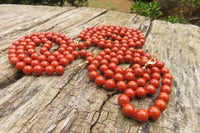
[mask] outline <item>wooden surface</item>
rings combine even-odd
[[[103,132],[108,133],[112,132],[125,133],[152,133],[175,133],[179,132],[190,133],[199,133],[200,131],[200,71],[199,72],[200,64],[200,28],[192,25],[173,24],[162,21],[151,21],[147,18],[135,15],[92,8],[68,8],[40,6],[4,5],[0,5],[0,84],[0,133],[38,133],[81,132],[85,133],[92,132]],[[96,87],[93,81],[89,81],[88,72],[85,66],[78,70],[68,70],[61,76],[48,76],[44,75],[40,76],[26,76],[19,72],[9,64],[7,50],[11,43],[17,39],[33,32],[50,31],[59,32],[76,39],[78,34],[88,26],[110,24],[136,28],[142,31],[146,37],[146,43],[143,48],[145,52],[148,52],[164,62],[174,76],[171,99],[166,110],[157,121],[149,121],[143,124],[137,122],[133,119],[124,117],[120,108],[117,104],[117,99],[120,94],[115,91],[108,91],[103,88]],[[130,102],[138,109],[143,108],[147,109],[152,104],[156,96],[140,100],[135,99]],[[83,62],[83,59],[77,59],[71,65]],[[100,50],[96,48],[90,48],[95,54]],[[123,65],[127,67],[130,65]]]

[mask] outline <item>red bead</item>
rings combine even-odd
[[[138,78],[136,81],[139,87],[144,87],[146,84],[146,80],[143,78]]]
[[[172,91],[171,87],[167,85],[162,85],[164,86],[161,86],[160,90],[161,92],[165,92],[169,94],[170,95]]]
[[[108,65],[108,61],[106,59],[102,59],[100,62],[101,65]]]
[[[87,51],[85,49],[81,49],[83,50],[80,50],[79,54],[81,58],[85,58]],[[68,48],[69,48],[69,47],[68,46]],[[72,49],[72,51],[73,51],[73,50]]]
[[[114,71],[115,73],[119,73],[123,74],[124,72],[122,67],[116,67]]]
[[[157,61],[156,64],[157,67],[162,68],[164,67],[164,63],[161,61]]]
[[[107,70],[109,69],[107,65],[101,65],[99,68],[100,72],[103,73]]]
[[[129,103],[130,101],[129,97],[127,95],[123,94],[119,96],[118,99],[118,104],[120,105],[124,105]]]
[[[69,61],[67,58],[61,58],[59,61],[60,65],[63,65],[64,67],[68,65]]]
[[[160,85],[160,84],[159,80],[155,79],[151,79],[149,82],[149,84],[154,85],[157,89]]]
[[[158,107],[161,111],[164,111],[166,109],[167,105],[165,101],[161,99],[159,99],[154,102],[154,106]]]
[[[55,59],[57,58],[53,55],[49,55],[51,56],[48,56],[47,60],[50,62],[57,60]]]
[[[39,55],[38,53],[33,53],[32,55],[31,53],[31,57],[33,60],[37,60]]]
[[[143,75],[143,69],[138,67],[134,69],[133,71],[135,75],[135,76],[140,77]]]
[[[173,78],[172,74],[168,73],[165,73],[163,76],[163,78],[170,78],[168,79],[173,80]]]
[[[113,70],[116,70],[114,69],[118,66],[114,63],[110,63],[108,67]]]
[[[56,74],[58,75],[62,75],[64,73],[65,69],[63,66],[59,65],[58,65],[55,70]]]
[[[133,99],[135,96],[135,91],[131,88],[129,88],[125,90],[124,93],[126,95],[131,99]]]
[[[143,73],[143,78],[147,81],[149,81],[151,79],[149,74],[147,73]]]
[[[146,89],[148,95],[152,95],[155,94],[156,90],[155,86],[148,84],[150,85],[145,86],[145,90]]]
[[[82,42],[79,42],[77,46],[79,49],[80,50],[84,48],[85,46],[86,45]]]
[[[137,121],[142,123],[147,121],[149,117],[148,114],[148,112],[146,110],[142,109],[138,109],[135,114],[135,115]]]
[[[79,57],[79,52],[77,51],[72,51],[72,55],[73,55],[75,59]]]
[[[105,81],[105,88],[109,90],[113,90],[115,87],[115,81],[113,79],[109,79]]]
[[[97,59],[100,63],[103,58],[101,57],[103,56],[98,55],[94,58]]]
[[[114,57],[110,59],[110,63],[115,63],[117,65],[119,62],[117,58]]]
[[[135,114],[135,109],[133,105],[130,104],[126,104],[124,105],[122,110],[124,115],[128,117],[133,116],[134,112]]]
[[[127,87],[126,82],[122,81],[118,81],[116,85],[117,90],[121,92],[125,90]]]
[[[139,57],[134,57],[133,59],[133,63],[136,64],[141,64],[141,58]]]
[[[101,87],[102,86],[103,86],[105,82],[105,78],[103,76],[100,76],[96,77],[95,81],[96,85]]]
[[[125,75],[125,79],[128,81],[134,80],[135,76],[132,72],[127,72]]]
[[[43,71],[43,67],[40,65],[36,65],[35,67],[34,65],[33,72],[35,75],[41,75]]]
[[[16,64],[16,63],[20,61],[19,58],[15,57],[12,57],[10,60],[11,65],[15,66]]]
[[[46,60],[46,56],[42,55],[39,55],[38,58],[39,62],[40,60],[41,62]]]
[[[159,74],[160,73],[154,72],[151,74],[151,78],[154,79],[160,80],[161,79],[161,75]]]
[[[172,81],[168,78],[163,78],[161,81],[162,86],[163,85],[167,85],[171,86],[172,85]]]
[[[134,91],[138,86],[137,82],[133,81],[129,81],[128,83],[128,87],[133,89]]]
[[[123,73],[132,72],[134,71],[130,68],[127,68],[123,71],[125,72]]]
[[[67,56],[66,54],[66,58],[69,60],[70,64],[74,59],[74,56],[72,54],[68,54]]]
[[[98,75],[98,72],[96,71],[91,71],[90,73],[89,71],[89,76],[90,80],[95,80]]]
[[[51,64],[52,66],[57,67],[59,64],[59,62],[57,61],[52,61]]]
[[[17,62],[15,66],[18,70],[23,70],[23,68],[24,68],[26,64],[23,62]]]
[[[142,72],[147,73],[150,75],[151,73],[151,69],[149,68],[145,68],[147,69],[143,69],[145,70]]]
[[[155,106],[151,106],[151,108],[150,106],[148,110],[149,116],[149,118],[153,120],[156,120],[160,117],[161,113],[160,109],[159,108]]]
[[[25,66],[24,65],[23,72],[24,74],[28,75],[32,74],[33,70],[33,67],[29,65]]]
[[[45,73],[48,75],[52,75],[55,71],[54,67],[50,65],[48,66],[46,66],[45,69]]]
[[[117,55],[117,60],[118,58],[119,63],[122,63],[124,59],[125,58],[121,55]]]
[[[136,94],[138,98],[142,98],[146,97],[147,92],[146,91],[143,87],[138,87],[136,90]]]
[[[42,61],[40,64],[41,66],[45,68],[45,67],[49,65],[49,62],[47,61]]]
[[[86,62],[87,60],[90,64],[94,59],[94,57],[90,56],[86,58]]]
[[[166,102],[168,102],[170,99],[169,95],[167,94],[169,93],[164,92],[160,92],[158,96],[158,99],[162,99]]]
[[[91,72],[92,71],[96,71],[97,70],[97,66],[93,64],[90,64],[88,67],[88,71]]]
[[[165,67],[164,67],[160,69],[161,74],[164,75],[165,73],[169,73],[169,69]]]
[[[122,74],[118,73],[114,75],[113,78],[115,81],[122,81],[124,78]]]
[[[129,62],[128,63],[132,61],[133,57],[132,56],[128,54],[128,56],[127,54],[124,58],[125,62]]]
[[[157,67],[152,67],[151,70],[152,74],[154,72],[160,73],[160,69]]]
[[[104,76],[107,78],[112,78],[114,76],[114,72],[110,69],[108,69],[104,72]]]
[[[94,60],[90,63],[93,64],[97,66],[98,68],[100,64],[98,60],[94,59],[96,60]]]

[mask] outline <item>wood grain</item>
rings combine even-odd
[[[45,133],[50,132],[55,133],[64,132],[69,133],[79,132],[83,133],[94,132],[107,132],[132,133],[136,132],[141,133],[155,132],[172,133],[182,132],[187,133],[196,132],[200,132],[199,126],[200,122],[199,110],[200,106],[198,102],[200,99],[200,77],[199,73],[200,61],[199,47],[200,41],[200,28],[192,25],[174,24],[162,21],[151,21],[147,18],[133,14],[129,14],[111,11],[95,8],[76,8],[37,6],[13,5],[0,5],[0,37],[0,77],[0,132],[3,133]],[[131,118],[127,118],[122,114],[121,107],[117,105],[117,99],[120,94],[115,91],[108,91],[103,88],[97,87],[93,82],[89,80],[87,66],[85,66],[78,70],[67,69],[63,76],[48,76],[44,75],[38,76],[25,76],[10,65],[7,59],[7,50],[10,44],[16,39],[35,32],[48,31],[59,32],[76,39],[81,31],[87,27],[92,26],[103,25],[110,24],[124,26],[141,30],[146,35],[146,43],[143,48],[145,52],[149,52],[160,60],[164,61],[166,66],[169,68],[174,77],[171,98],[166,111],[162,113],[161,118],[156,121],[149,121],[143,124],[137,122]],[[130,102],[138,109],[142,108],[146,109],[153,104],[157,95],[141,99],[135,99]],[[93,47],[88,50],[96,54],[101,50]],[[69,65],[79,64],[85,60],[78,59]],[[122,64],[123,67],[129,67],[129,64]],[[38,22],[34,23],[37,18]]]

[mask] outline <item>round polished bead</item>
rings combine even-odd
[[[114,75],[114,72],[110,69],[108,69],[104,72],[104,76],[109,79],[110,77],[111,79]]]
[[[146,91],[143,87],[139,87],[135,90],[137,91],[135,92],[138,98],[142,98],[146,97],[147,92]]]
[[[109,69],[107,65],[101,65],[99,68],[100,72],[103,73],[107,70]]]
[[[96,76],[95,82],[97,86],[103,86],[105,82],[105,78],[102,76],[98,76],[97,78]]]
[[[152,120],[156,120],[160,117],[161,113],[160,109],[159,108],[155,106],[151,106],[151,108],[150,106],[148,110],[149,116],[149,118]]]
[[[130,101],[129,97],[127,95],[123,94],[119,96],[118,99],[118,104],[121,105],[128,104]]]
[[[114,75],[113,78],[115,81],[122,81],[124,78],[122,74],[120,73],[118,73]]]
[[[88,67],[88,71],[91,72],[92,71],[96,71],[97,70],[97,66],[93,64],[90,64]]]
[[[170,78],[168,79],[173,80],[173,78],[172,74],[168,73],[165,73],[163,76],[163,78]]]
[[[157,98],[159,99],[163,99],[166,103],[167,102],[170,100],[170,95],[169,97],[168,93],[164,92],[161,92],[159,93]]]
[[[154,85],[157,89],[160,85],[160,84],[159,80],[155,79],[151,79],[149,82],[149,84]]]
[[[171,86],[172,85],[172,81],[168,78],[163,78],[161,81],[162,86],[163,85],[167,85]]]
[[[113,90],[115,87],[115,81],[113,79],[109,79],[105,81],[105,88],[109,90]]]
[[[125,73],[125,78],[127,81],[131,81],[134,80],[135,76],[132,72],[129,72]]]
[[[148,84],[150,85],[145,86],[146,92],[147,90],[147,95],[151,95],[150,96],[154,94],[155,94],[156,90],[155,86]]]
[[[154,106],[158,107],[161,111],[164,111],[166,109],[167,105],[165,101],[161,99],[157,99],[154,103]]]
[[[135,112],[135,107],[131,104],[125,104],[122,109],[124,115],[128,117],[133,116]]]
[[[142,109],[138,109],[135,114],[135,117],[137,121],[142,123],[147,121],[149,117],[148,112],[146,110]]]
[[[126,95],[131,99],[133,99],[135,96],[135,91],[131,88],[127,88],[124,92],[125,96]]]
[[[96,71],[91,71],[90,70],[89,75],[90,80],[95,80],[98,75],[98,72]]]
[[[133,71],[135,75],[135,76],[140,77],[143,75],[143,69],[138,67],[134,69]]]
[[[134,91],[138,86],[137,82],[133,81],[129,81],[128,83],[128,87],[133,89]]]
[[[146,84],[146,80],[143,78],[138,78],[136,81],[139,87],[144,87]]]
[[[125,90],[127,87],[126,82],[122,81],[118,81],[116,85],[117,90],[121,92]]]
[[[172,91],[171,87],[167,85],[162,85],[164,86],[161,86],[160,90],[161,92],[165,92],[169,94],[170,95]]]

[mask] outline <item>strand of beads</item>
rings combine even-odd
[[[123,27],[115,26],[104,26],[92,27],[88,28],[80,33],[79,37],[83,41],[78,44],[78,48],[83,50],[86,47],[90,47],[92,44],[104,50],[99,52],[95,58],[92,52],[85,53],[86,60],[90,63],[88,67],[89,74],[89,78],[95,81],[96,85],[100,87],[104,87],[108,90],[112,90],[116,88],[118,92],[124,92],[124,94],[120,95],[118,99],[118,103],[123,106],[122,110],[125,116],[129,117],[131,116],[135,117],[137,121],[142,122],[146,122],[149,118],[155,120],[159,118],[162,110],[163,112],[166,108],[167,104],[166,104],[169,100],[169,95],[171,92],[171,87],[173,77],[169,72],[168,68],[164,67],[164,63],[154,58],[152,59],[156,60],[155,64],[149,65],[147,64],[152,58],[150,54],[145,52],[141,49],[136,49],[144,45],[145,41],[144,35],[139,31],[135,29],[131,29]],[[143,109],[139,109],[135,112],[134,106],[130,104],[130,100],[137,96],[137,98],[142,98],[153,95],[160,86],[160,79],[162,86],[160,89],[161,91],[158,96],[158,100],[154,101],[154,106],[150,107],[147,111]],[[134,63],[130,68],[126,68],[125,70],[117,65],[124,62],[127,63]],[[163,78],[161,80],[161,75]],[[145,69],[142,68],[145,66]]]
[[[12,45],[9,48],[8,52],[9,56],[8,57],[10,61],[11,65],[15,66],[18,70],[22,71],[27,75],[29,75],[33,73],[36,75],[41,75],[44,71],[47,75],[51,75],[55,73],[58,75],[62,75],[64,73],[65,69],[64,67],[66,66],[76,58],[79,56],[79,52],[75,50],[76,46],[76,45],[73,40],[63,34],[50,32],[44,33],[46,32],[43,32],[39,33],[35,33],[31,35],[27,34],[25,38],[21,38],[16,41],[14,41]],[[54,43],[56,43],[60,45],[60,46],[57,51],[55,51],[52,53],[49,51]],[[39,51],[40,51],[40,54],[36,52],[35,48],[38,46],[42,46]]]

